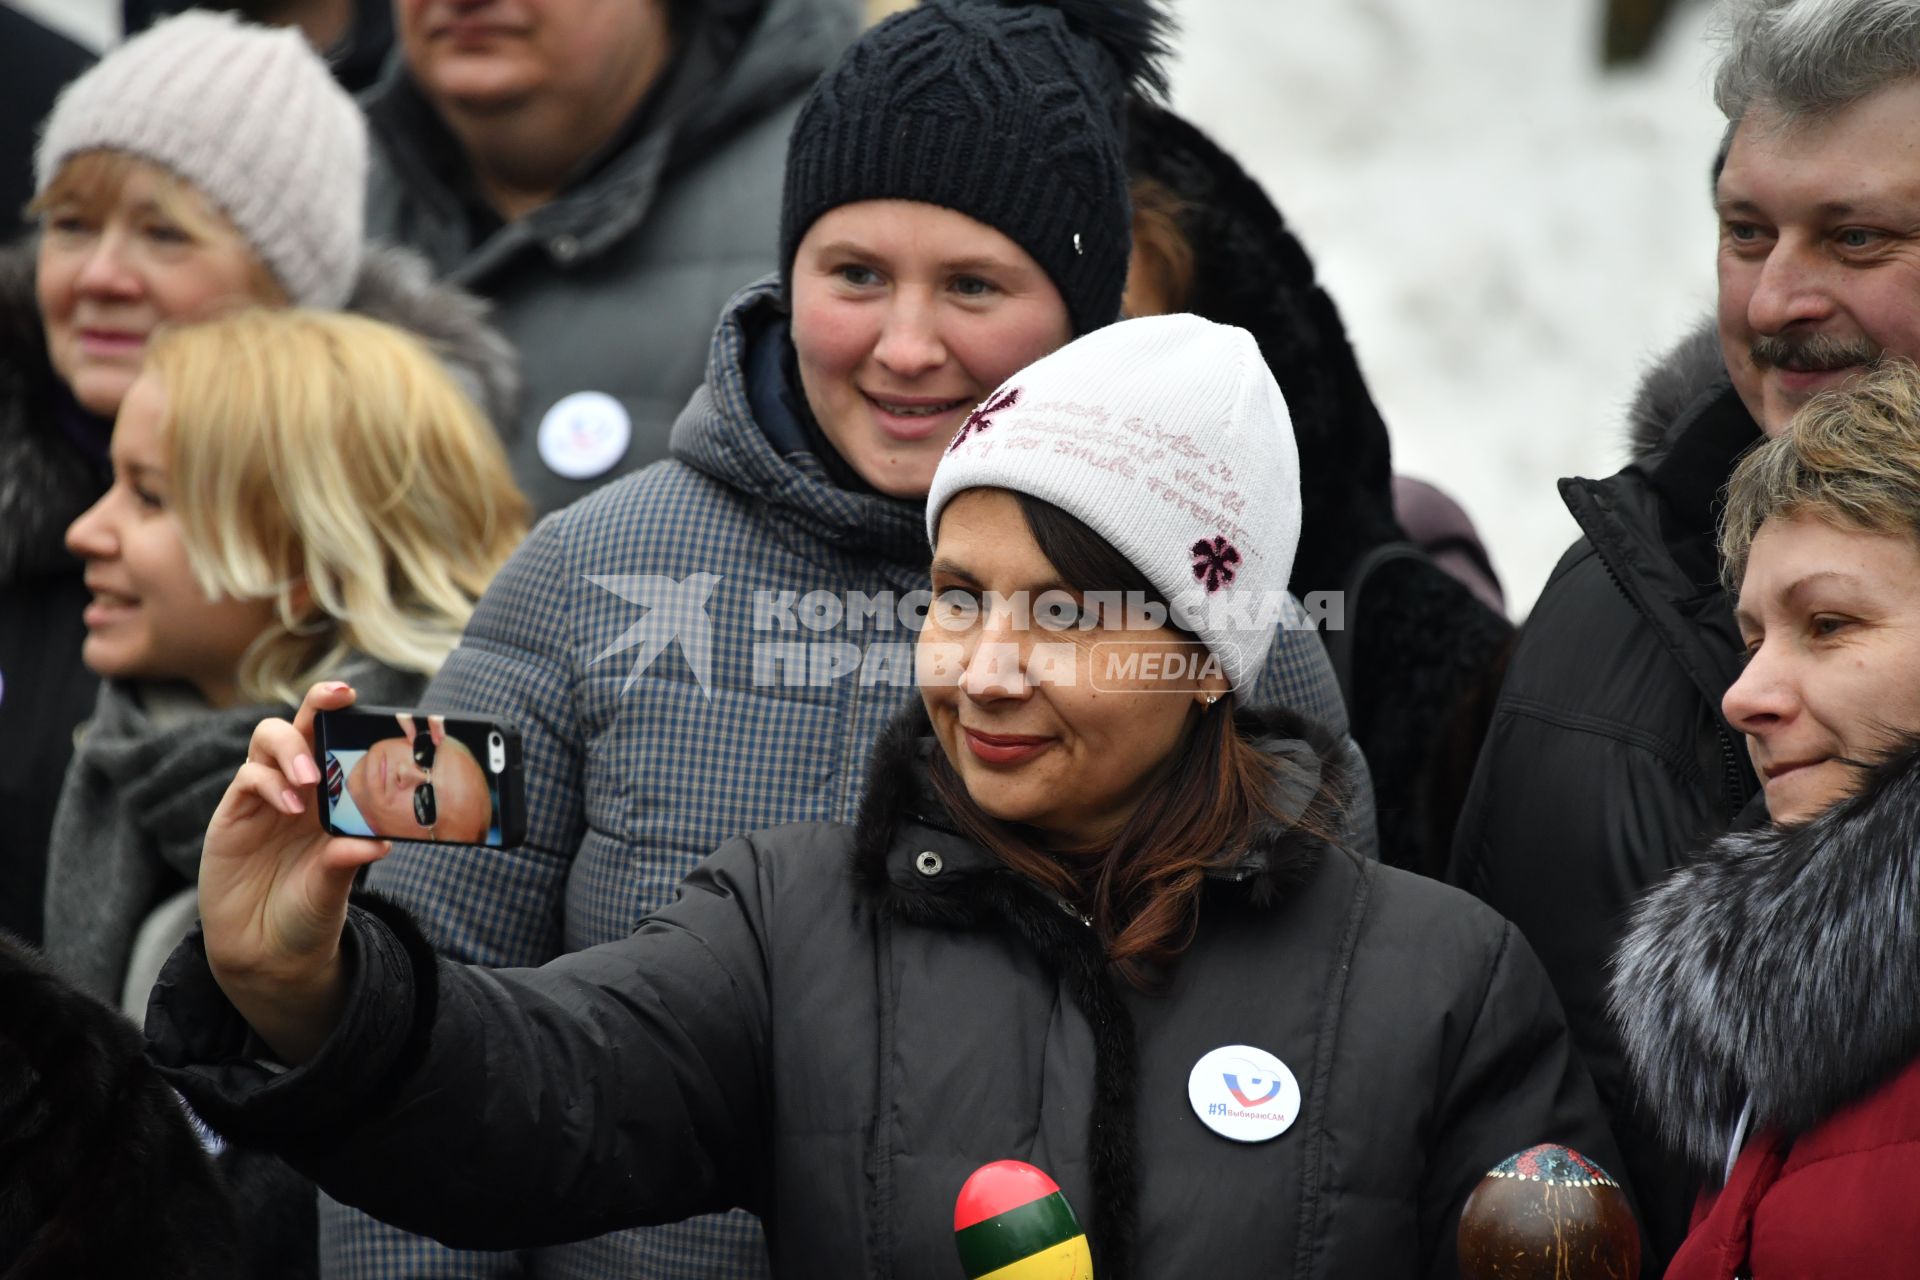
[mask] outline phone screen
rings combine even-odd
[[[372,707],[320,713],[315,722],[320,759],[323,821],[330,832],[340,835],[502,847],[522,840],[524,803],[519,764],[519,736],[512,728],[480,719]]]

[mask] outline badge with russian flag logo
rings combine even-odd
[[[1210,1130],[1239,1142],[1263,1142],[1279,1136],[1292,1126],[1299,1114],[1301,1097],[1297,1081],[1288,1067],[1274,1055],[1249,1045],[1230,1045],[1209,1052],[1194,1065],[1189,1080],[1190,1101],[1196,1115]]]

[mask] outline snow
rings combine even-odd
[[[1623,414],[1643,366],[1712,311],[1714,228],[1707,173],[1724,124],[1710,98],[1709,8],[1697,5],[1675,14],[1651,63],[1625,72],[1602,73],[1597,60],[1600,3],[1527,0],[1183,0],[1174,106],[1210,132],[1263,183],[1308,249],[1340,309],[1393,435],[1396,469],[1438,483],[1462,502],[1480,525],[1516,616],[1525,612],[1577,530],[1553,486],[1558,476],[1611,474],[1626,459]]]
[[[1393,435],[1398,470],[1437,482],[1462,502],[1480,524],[1516,616],[1525,612],[1576,530],[1553,486],[1559,476],[1609,474],[1624,461],[1623,411],[1644,365],[1712,310],[1714,229],[1706,177],[1722,123],[1709,98],[1708,6],[1696,3],[1675,14],[1651,63],[1620,73],[1598,68],[1599,0],[1176,0],[1183,32],[1174,78],[1176,107],[1214,134],[1264,183],[1311,253],[1340,307]],[[12,0],[98,46],[115,33],[118,0]]]

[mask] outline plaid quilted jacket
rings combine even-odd
[[[622,479],[542,522],[495,580],[426,697],[429,709],[490,716],[519,727],[527,779],[528,842],[513,850],[401,844],[372,871],[371,886],[409,907],[443,953],[467,963],[521,967],[629,935],[703,857],[735,835],[794,821],[853,822],[864,789],[869,750],[895,711],[916,695],[900,602],[926,586],[928,554],[921,506],[835,487],[811,453],[778,449],[752,411],[747,372],[750,337],[779,334],[777,286],[769,279],[736,296],[715,333],[707,378],[673,429],[673,458]],[[757,1223],[740,1212],[518,1255],[455,1254],[328,1203],[321,1214],[325,1273],[364,1280],[521,1275],[588,1280],[763,1276],[766,1271]],[[1252,700],[1289,706],[1345,736],[1347,718],[1318,636],[1302,629],[1281,634]],[[1356,842],[1372,851],[1371,791],[1364,786],[1356,810]],[[1350,766],[1366,777],[1356,748],[1342,736]]]

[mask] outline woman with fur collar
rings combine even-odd
[[[1617,958],[1611,996],[1637,1086],[1665,1135],[1708,1181],[1691,1233],[1667,1272],[1668,1280],[1730,1280],[1731,1276],[1866,1279],[1910,1275],[1920,1247],[1920,1012],[1913,995],[1920,935],[1912,910],[1920,892],[1920,678],[1920,370],[1897,362],[1809,403],[1781,436],[1762,442],[1733,472],[1721,532],[1722,555],[1748,662],[1722,704],[1764,782],[1765,824],[1721,838],[1643,901]]]
[[[168,21],[120,47],[67,88],[46,123],[36,157],[35,236],[0,253],[0,810],[9,816],[0,841],[0,927],[39,941],[45,860],[53,808],[76,730],[92,708],[96,681],[79,659],[87,597],[80,564],[64,547],[65,529],[107,487],[110,425],[155,330],[243,304],[344,308],[406,327],[430,342],[497,423],[513,421],[518,380],[512,351],[485,323],[482,305],[463,292],[431,284],[421,259],[362,244],[367,144],[359,111],[296,33],[249,27],[224,14],[192,13]],[[260,110],[259,83],[273,83],[274,107]]]
[[[1215,1276],[1453,1276],[1459,1208],[1488,1166],[1537,1141],[1565,1142],[1611,1158],[1598,1107],[1539,968],[1513,929],[1461,893],[1339,848],[1345,781],[1327,735],[1292,714],[1237,711],[1272,642],[1299,531],[1299,476],[1284,400],[1247,332],[1172,315],[1100,328],[1016,374],[967,419],[940,462],[926,506],[935,603],[917,646],[922,707],[901,716],[873,752],[869,795],[857,824],[797,823],[728,843],[632,936],[528,970],[480,970],[437,959],[402,914],[378,901],[349,905],[354,872],[386,851],[374,841],[323,838],[313,826],[313,714],[354,699],[343,685],[316,686],[294,722],[265,721],[208,834],[200,891],[205,930],[170,961],[149,1020],[157,1061],[221,1131],[273,1144],[331,1193],[380,1217],[467,1247],[512,1248],[743,1204],[764,1216],[776,1275],[955,1275],[954,1198],[975,1167],[1010,1156],[1040,1163],[1067,1189],[1104,1280],[1189,1274],[1200,1261]],[[288,1067],[247,1060],[249,1025]]]

